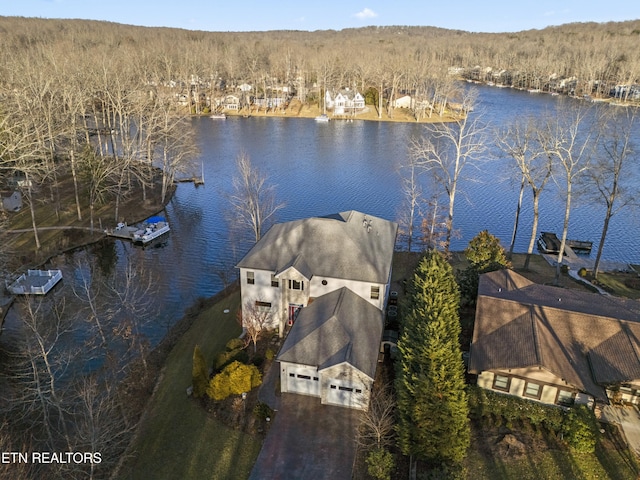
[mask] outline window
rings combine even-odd
[[[572,392],[561,390],[559,390],[558,393],[557,404],[567,406],[571,406],[574,402],[574,397]]]
[[[370,298],[375,300],[379,299],[380,293],[380,287],[378,286],[371,286],[371,291]]]
[[[338,388],[340,391],[353,392],[353,388],[340,386]]]
[[[274,275],[276,274],[271,274],[271,286],[276,288],[279,287],[279,279]]]
[[[542,390],[541,385],[535,383],[529,382],[527,382],[525,389],[524,396],[529,398],[540,399]]]
[[[269,312],[271,309],[272,305],[270,302],[256,301],[255,304],[257,311],[262,312]]]
[[[362,390],[360,389],[356,389],[355,392],[358,393],[362,393]]]
[[[510,378],[506,376],[498,375],[494,375],[493,389],[508,392],[509,390],[510,382]]]
[[[294,290],[304,290],[304,282],[295,280],[289,279],[289,289]]]
[[[298,374],[297,377],[303,379],[307,380],[311,380],[311,376],[307,375]]]
[[[246,275],[247,284],[255,284],[255,280],[254,273],[253,271],[248,271],[247,270]]]

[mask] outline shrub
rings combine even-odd
[[[219,372],[225,367],[235,361],[238,361],[245,364],[248,360],[248,355],[246,351],[242,349],[235,349],[237,350],[226,351],[220,353],[215,357],[213,367],[215,372]]]
[[[555,406],[546,405],[528,400],[494,392],[475,386],[470,386],[468,390],[469,406],[472,418],[481,419],[488,419],[494,417],[501,419],[504,424],[510,424],[515,420],[527,420],[534,426],[542,425],[546,428],[556,433],[561,430],[565,414],[563,410]]]
[[[390,478],[393,469],[395,465],[393,454],[385,449],[379,448],[369,452],[366,458],[367,468],[368,474],[379,480],[386,480]]]
[[[260,402],[253,408],[253,413],[258,419],[262,420],[266,420],[266,418],[270,418],[273,416],[273,412],[271,408],[267,404]]]
[[[418,476],[419,480],[463,480],[469,477],[468,476],[465,467],[459,463],[451,464],[443,463],[433,467],[427,472]]]
[[[597,421],[593,412],[587,406],[582,405],[571,409],[562,425],[562,431],[564,439],[576,452],[583,453],[594,453],[597,442],[599,430]]]
[[[206,391],[207,395],[211,398],[218,401],[226,398],[231,395],[231,391],[228,376],[221,374],[216,375],[210,380],[209,385]]]
[[[259,368],[264,362],[264,358],[260,356],[257,356],[253,358],[251,363],[257,367]]]
[[[275,352],[271,349],[270,348],[266,350],[265,354],[265,358],[270,361],[274,359],[275,357]]]
[[[584,278],[587,276],[588,272],[588,270],[584,267],[583,267],[578,270],[578,276],[582,278]]]
[[[226,346],[226,350],[229,351],[233,351],[237,350],[242,349],[245,347],[245,341],[239,338],[232,338],[227,342]]]
[[[261,375],[257,368],[253,365],[248,365],[235,361],[228,365],[218,374],[213,377],[207,389],[207,395],[214,400],[222,400],[233,394],[239,394],[250,391],[253,388],[260,385],[262,380]]]

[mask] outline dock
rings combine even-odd
[[[117,238],[122,239],[129,240],[133,241],[135,232],[137,232],[140,228],[137,226],[130,226],[123,223],[119,223],[116,228],[112,229],[106,229],[105,231],[106,235]]]
[[[17,280],[10,284],[6,284],[7,290],[14,295],[26,295],[30,294],[43,295],[47,294],[62,278],[62,274],[61,270],[28,270],[27,273],[21,275]]]
[[[537,242],[538,248],[542,253],[551,254],[556,254],[560,252],[561,241],[554,232],[541,232]],[[576,251],[588,254],[591,252],[593,242],[589,241],[566,239],[565,250],[564,255],[569,256],[574,256]]]

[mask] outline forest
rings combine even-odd
[[[198,150],[190,128],[184,128],[191,115],[212,111],[217,97],[237,92],[244,83],[253,86],[249,101],[287,92],[288,98],[304,104],[318,103],[323,90],[353,89],[362,92],[372,107],[392,113],[394,97],[404,93],[420,99],[424,110],[412,112],[416,119],[426,114],[425,104],[440,113],[455,103],[465,104],[459,79],[510,83],[520,88],[548,90],[579,96],[608,97],[623,91],[622,100],[633,101],[640,74],[640,20],[616,23],[580,23],[514,33],[488,34],[427,27],[370,27],[332,31],[211,32],[139,27],[96,21],[0,17],[0,192],[19,184],[25,208],[31,211],[31,247],[36,253],[43,248],[38,228],[42,220],[35,213],[37,205],[50,204],[56,218],[74,217],[94,225],[94,211],[110,204],[113,226],[122,218],[121,203],[135,194],[145,198],[154,190],[164,201],[179,173],[188,169]],[[62,373],[79,358],[62,351],[60,339],[70,334],[57,305],[49,312],[36,303],[24,303],[25,326],[34,333],[9,361],[18,366],[13,377],[1,381],[3,394],[0,406],[0,451],[103,451],[101,465],[56,465],[57,469],[0,465],[0,475],[29,478],[108,478],[136,427],[115,384],[131,371],[115,361],[110,347],[114,339],[132,355],[144,355],[146,346],[135,333],[139,327],[132,323],[115,329],[117,315],[95,301],[94,285],[76,293],[85,304],[93,340],[91,355],[105,359],[106,374],[70,382],[61,381]],[[503,133],[502,150],[517,163],[523,185],[540,190],[553,171],[545,160],[555,155],[566,170],[568,192],[580,172],[563,146],[576,138],[566,138],[582,120],[568,114],[566,127],[552,132],[550,123],[522,123]],[[102,286],[129,318],[140,318],[147,281],[135,280],[137,272],[130,271],[115,284]],[[435,144],[414,144],[409,168],[445,169],[447,162]],[[0,209],[0,278],[20,267],[6,236],[9,215]],[[612,159],[629,157],[622,144],[630,137],[618,128],[607,136]],[[470,125],[469,156],[476,151],[479,130]],[[64,183],[72,193],[72,208],[62,202],[60,188]],[[465,130],[464,119],[452,123],[451,129]],[[447,245],[453,219],[449,213]],[[530,149],[547,154],[527,156]],[[455,185],[444,186],[455,193]]]

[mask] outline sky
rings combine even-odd
[[[54,18],[75,18],[99,20],[142,26],[159,26],[208,31],[325,30],[338,30],[372,25],[381,26],[393,25],[430,26],[476,32],[512,32],[576,22],[602,22],[640,19],[640,0],[619,0],[611,4],[597,0],[538,0],[534,1],[502,0],[347,0],[216,0],[0,0],[0,16],[12,16]]]

